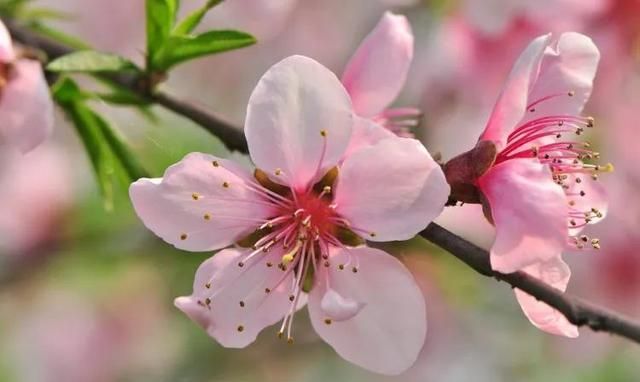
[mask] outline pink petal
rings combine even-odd
[[[371,120],[356,116],[355,117],[355,122],[353,128],[351,139],[344,155],[345,158],[349,156],[354,152],[364,147],[373,145],[384,139],[392,138],[396,135],[389,130]]]
[[[547,34],[534,39],[520,56],[514,65],[510,74],[494,108],[488,123],[483,133],[480,138],[482,140],[493,140],[498,146],[499,151],[505,146],[507,137],[511,131],[515,128],[525,113],[530,88],[537,77],[543,55],[551,39],[551,35]]]
[[[0,20],[0,62],[5,63],[10,63],[15,60],[15,51],[14,51],[11,37],[5,25]]]
[[[568,239],[568,228],[567,223],[568,205],[562,188],[553,181],[550,169],[534,159],[516,159],[503,162],[494,167],[479,179],[479,187],[490,203],[492,216],[496,229],[496,238],[491,251],[491,263],[494,270],[504,273],[514,272],[534,263],[551,260],[560,254]]]
[[[333,73],[312,59],[301,56],[291,56],[272,66],[260,80],[250,97],[245,126],[245,131],[251,156],[257,167],[270,174],[274,181],[300,189],[306,187],[310,181],[317,179],[323,175],[325,170],[336,165],[345,151],[350,140],[353,117],[349,96]]]
[[[404,16],[386,12],[377,25],[363,41],[348,63],[342,77],[342,82],[351,96],[355,113],[367,117],[371,117],[383,111],[397,96],[404,85],[413,55],[413,36],[410,25]]]
[[[375,145],[362,148],[346,158],[341,168],[334,200],[337,212],[351,223],[354,230],[368,240],[379,241],[402,240],[410,239],[427,226],[442,210],[449,194],[449,187],[439,165],[434,161],[421,143],[414,139],[394,137],[380,141]]]
[[[146,226],[160,237],[178,248],[191,251],[209,251],[227,246],[242,238],[260,226],[269,217],[274,215],[275,207],[266,197],[253,190],[256,186],[247,170],[231,161],[200,153],[191,153],[182,160],[167,169],[163,178],[149,179],[143,178],[133,183],[130,188],[130,196],[136,212]]]
[[[572,324],[559,312],[546,304],[539,301],[533,297],[517,289],[515,291],[516,297],[523,311],[533,325],[546,332],[553,334],[574,338],[578,336],[578,328]],[[524,271],[534,277],[563,292],[565,291],[571,274],[570,270],[566,263],[558,256],[548,261],[533,264],[525,268]]]
[[[351,362],[374,372],[391,375],[395,375],[404,371],[414,363],[424,343],[426,332],[426,310],[423,296],[411,274],[398,260],[381,250],[365,247],[349,249],[336,249],[330,256],[331,267],[321,267],[316,284],[309,296],[309,312],[314,329],[341,356]],[[322,302],[328,290],[327,287],[339,294],[342,299],[357,301],[363,308],[353,317],[342,321],[330,318],[333,312],[323,310]],[[353,273],[350,267],[357,264],[358,273]],[[338,269],[337,264],[348,264],[344,270]],[[333,319],[329,324],[324,320]]]
[[[277,267],[266,267],[268,260],[276,265],[283,253],[281,249],[274,248],[271,252],[253,261],[249,260],[242,268],[237,265],[252,251],[237,249],[225,249],[208,259],[199,267],[194,280],[194,290],[191,296],[177,298],[175,302],[176,306],[202,327],[224,347],[241,348],[251,344],[263,329],[282,319],[290,307],[288,288],[292,282],[292,273],[285,274]],[[270,288],[269,294],[265,292],[265,288]]]
[[[2,96],[0,100],[0,138],[23,152],[28,152],[44,141],[51,133],[53,126],[53,102],[40,63],[32,60],[19,60],[11,67],[8,82],[2,91]]]
[[[598,49],[590,38],[579,33],[569,32],[561,35],[546,48],[541,62],[540,71],[537,79],[529,91],[528,103],[532,104],[536,101],[548,96],[555,96],[550,99],[537,104],[528,112],[520,124],[542,116],[563,115],[579,115],[591,94],[594,79],[598,65],[600,56]],[[572,92],[572,96],[567,95]]]

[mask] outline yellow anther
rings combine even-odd
[[[207,213],[203,215],[204,220],[208,220],[207,221],[211,219],[211,215]]]
[[[289,253],[282,256],[282,262],[284,265],[288,265],[289,263],[293,262],[294,258],[295,257],[291,254]]]
[[[197,200],[201,197],[200,196],[199,194],[194,192],[193,194],[192,192],[192,196],[193,200]]]
[[[323,129],[323,130],[320,131],[320,135],[323,137],[326,137],[327,135],[327,131]]]

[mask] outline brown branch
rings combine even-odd
[[[640,344],[640,325],[620,315],[554,289],[522,272],[504,274],[491,270],[488,252],[432,222],[420,235],[449,252],[480,274],[502,281],[531,295],[560,311],[574,325],[588,327],[595,331],[609,332],[636,342]],[[113,76],[109,79],[164,107],[195,122],[222,140],[229,148],[244,152],[248,152],[246,141],[241,130],[213,115],[163,93],[150,94],[141,88],[137,79],[123,76]],[[47,38],[40,36],[10,20],[4,20],[15,40],[30,47],[42,50],[51,59],[73,52],[69,48]]]

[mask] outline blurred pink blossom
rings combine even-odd
[[[600,221],[606,213],[607,203],[603,188],[597,180],[598,173],[610,168],[582,162],[598,156],[588,145],[572,137],[583,133],[586,128],[593,126],[593,119],[579,116],[590,94],[599,59],[598,49],[588,37],[575,33],[563,33],[557,38],[547,35],[540,36],[530,44],[517,61],[495,107],[480,141],[492,141],[498,152],[494,163],[478,180],[478,186],[490,205],[491,217],[496,228],[496,238],[491,250],[491,262],[493,269],[505,273],[522,270],[558,289],[565,291],[571,272],[561,257],[562,251],[568,247],[581,249],[587,246],[599,249],[599,241],[580,234],[582,227]],[[577,328],[570,324],[562,314],[517,289],[516,295],[525,313],[534,325],[547,332],[573,337],[577,336]]]
[[[348,62],[342,76],[342,82],[351,98],[355,112],[359,115],[379,123],[396,134],[401,136],[414,137],[409,129],[418,125],[419,110],[414,108],[399,108],[387,109],[403,88],[413,56],[413,46],[414,40],[410,25],[405,17],[386,12],[382,17],[377,25],[364,40]]]
[[[305,281],[314,281],[308,297],[309,311],[315,331],[344,358],[367,369],[385,374],[398,374],[413,364],[424,342],[426,326],[424,299],[411,274],[398,260],[380,250],[361,245],[366,240],[385,241],[410,239],[442,211],[449,189],[440,168],[417,140],[389,135],[369,145],[360,143],[358,149],[344,155],[352,139],[352,129],[364,123],[372,134],[381,127],[358,118],[355,124],[349,94],[331,72],[313,60],[302,56],[292,56],[275,65],[262,77],[249,100],[245,129],[251,157],[258,168],[255,177],[234,162],[195,152],[168,169],[163,179],[142,179],[131,185],[130,194],[136,211],[147,227],[168,242],[179,248],[192,251],[209,251],[226,247],[250,235],[257,235],[251,248],[225,249],[202,264],[196,273],[193,295],[176,299],[176,305],[225,347],[244,347],[253,342],[262,329],[283,319],[279,334],[292,342],[292,318],[307,299]]]
[[[33,149],[45,140],[51,133],[53,126],[53,104],[41,64],[33,59],[21,58],[21,53],[14,49],[9,33],[5,26],[0,21],[0,149],[3,146],[18,150],[24,153]]]
[[[27,254],[38,249],[49,241],[54,239],[59,229],[58,224],[64,212],[70,205],[73,193],[72,178],[65,155],[59,147],[47,144],[42,146],[35,150],[24,155],[20,155],[14,152],[3,152],[0,161],[0,208],[3,212],[0,216],[0,253],[15,255]]]

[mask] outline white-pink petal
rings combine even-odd
[[[542,57],[539,74],[529,90],[528,102],[529,106],[546,97],[553,97],[547,100],[537,103],[527,111],[525,117],[519,124],[523,124],[530,120],[544,116],[570,115],[575,116],[579,115],[590,96],[600,57],[599,50],[589,37],[575,32],[568,32],[562,34],[547,46]]]
[[[515,292],[517,299],[523,311],[533,325],[546,332],[553,334],[574,338],[578,336],[578,328],[567,320],[565,316],[553,308],[516,288]],[[558,256],[548,261],[533,264],[522,269],[527,273],[552,287],[564,292],[569,281],[571,273],[567,264]]]
[[[209,251],[225,247],[243,238],[264,223],[269,217],[274,215],[275,207],[264,194],[256,191],[259,186],[253,181],[249,172],[233,162],[201,153],[191,153],[182,160],[167,169],[163,178],[150,179],[144,178],[133,183],[130,187],[129,193],[136,212],[147,228],[166,241],[181,249],[192,251]]]
[[[496,238],[490,252],[492,269],[504,273],[514,272],[537,262],[550,260],[560,255],[568,239],[568,227],[567,223],[568,205],[562,188],[553,181],[550,169],[534,159],[516,159],[503,162],[493,167],[477,181],[480,189],[489,202],[496,231]]]
[[[409,368],[415,361],[424,343],[427,327],[424,297],[409,271],[394,257],[380,250],[366,247],[360,247],[349,249],[334,249],[330,256],[331,267],[321,267],[316,284],[310,293],[308,305],[312,324],[317,333],[340,355],[347,360],[368,370],[387,375],[397,375]],[[341,321],[330,319],[331,312],[323,311],[322,302],[329,288],[340,295],[342,299],[357,301],[363,308],[351,318]],[[346,264],[345,270],[340,270],[337,264]],[[358,266],[357,273],[352,272],[351,266]]]
[[[349,143],[353,121],[353,114],[349,97],[345,89],[334,74],[316,61],[303,56],[291,56],[274,65],[263,75],[250,97],[245,124],[245,131],[251,156],[256,166],[269,174],[274,181],[300,189],[305,188],[310,182],[319,178],[325,170],[336,165],[343,155]]]
[[[222,250],[202,264],[196,272],[193,295],[185,297],[180,297],[175,300],[176,306],[202,327],[223,346],[233,348],[242,348],[252,343],[263,329],[282,319],[292,305],[289,299],[289,287],[292,282],[293,273],[284,274],[279,268],[266,266],[267,262],[277,263],[282,255],[282,251],[276,248],[268,254],[251,260],[244,260],[252,251],[234,248]],[[237,265],[240,261],[246,261],[242,268]],[[268,294],[265,289],[269,288]]]
[[[388,129],[371,120],[356,116],[355,117],[355,121],[353,128],[350,142],[344,154],[345,158],[361,148],[373,145],[384,139],[394,138],[395,134]]]
[[[372,241],[409,240],[428,225],[443,209],[448,197],[450,190],[440,166],[434,161],[421,143],[415,139],[394,137],[382,140],[374,145],[362,148],[346,158],[340,170],[334,202],[337,206],[336,212],[350,222],[355,232]]]
[[[5,142],[9,145],[16,148],[24,153],[33,149],[44,141],[52,132],[54,120],[54,108],[48,86],[44,76],[41,64],[37,61],[23,59],[14,63],[9,71],[6,85],[2,90],[2,95],[0,99],[0,142]]]
[[[404,85],[413,55],[413,35],[406,17],[386,12],[376,26],[364,40],[349,61],[342,76],[342,81],[351,97],[356,114],[366,117],[372,117],[381,112],[396,98]]]
[[[551,40],[551,35],[547,34],[534,39],[523,52],[515,63],[509,76],[492,112],[484,132],[479,139],[484,140],[490,140],[495,142],[500,150],[506,145],[506,139],[509,134],[523,117],[527,106],[529,91],[533,83],[537,77],[543,55]]]

